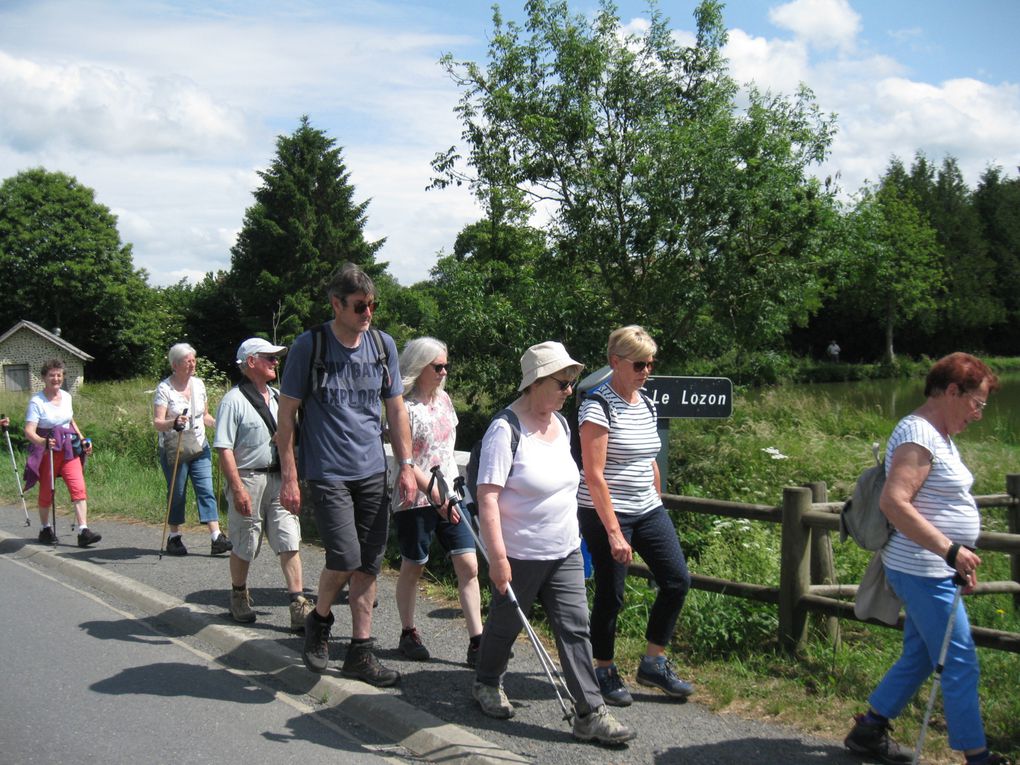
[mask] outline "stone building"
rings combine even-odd
[[[24,391],[29,392],[41,390],[44,384],[40,374],[42,363],[52,358],[60,358],[66,363],[64,388],[74,396],[84,380],[84,363],[94,360],[92,356],[64,340],[59,335],[49,331],[30,321],[22,320],[6,331],[0,338],[0,365],[3,373],[0,379],[0,389],[8,391]]]

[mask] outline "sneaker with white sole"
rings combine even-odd
[[[618,721],[610,714],[606,705],[602,705],[585,716],[575,715],[573,723],[572,734],[574,738],[583,741],[595,741],[602,744],[613,745],[622,744],[635,738],[637,734],[632,728]]]
[[[482,712],[488,716],[499,719],[508,719],[514,716],[515,712],[514,708],[506,695],[502,686],[493,686],[474,681],[472,689],[472,696],[479,705]]]

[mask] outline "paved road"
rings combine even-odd
[[[860,761],[846,753],[839,741],[823,740],[772,724],[712,713],[695,701],[681,705],[636,686],[634,706],[613,713],[638,729],[639,738],[623,749],[607,749],[572,741],[555,699],[528,644],[519,641],[505,684],[518,713],[511,721],[495,721],[482,715],[469,696],[472,676],[463,663],[467,640],[459,610],[424,600],[418,603],[419,627],[434,658],[428,663],[406,662],[395,649],[400,627],[393,598],[395,575],[382,575],[374,628],[381,659],[404,674],[397,688],[381,690],[341,678],[335,663],[323,678],[309,674],[300,663],[300,639],[288,632],[286,602],[276,561],[266,554],[253,563],[250,581],[259,621],[247,628],[232,624],[227,611],[228,561],[208,554],[208,537],[197,529],[185,535],[192,556],[157,560],[160,528],[99,518],[92,523],[105,537],[95,549],[81,550],[73,546],[69,531],[55,550],[29,542],[37,531],[37,521],[27,530],[19,507],[0,508],[0,556],[10,556],[47,572],[66,565],[76,579],[88,578],[90,586],[130,602],[146,620],[183,637],[194,635],[211,643],[218,660],[229,665],[239,662],[259,667],[295,692],[306,694],[422,758],[486,762],[599,763],[654,763],[658,765],[731,765],[739,762],[849,765]],[[341,662],[351,626],[346,606],[337,606],[331,659]],[[322,563],[321,550],[308,544],[302,548],[306,587],[315,588]]]
[[[306,701],[281,693],[262,683],[253,674],[226,668],[204,651],[160,632],[91,592],[37,570],[33,565],[0,556],[0,612],[7,616],[0,625],[0,642],[3,646],[2,715],[0,719],[1,760],[10,765],[95,762],[113,763],[160,762],[200,763],[247,762],[296,762],[335,765],[338,754],[348,763],[375,765],[398,761],[373,752]]]

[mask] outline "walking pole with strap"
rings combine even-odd
[[[956,588],[946,629],[941,646],[937,663],[934,669],[934,673],[927,706],[912,760],[913,765],[918,765],[937,691],[940,686],[946,657],[963,591],[966,581],[957,573],[953,578]]]
[[[30,526],[31,524],[21,480],[11,441],[7,424],[3,424],[2,428],[10,456],[16,482],[18,487],[22,505],[25,516],[25,525]],[[6,419],[6,414],[0,414],[0,420]]]
[[[182,438],[178,437],[178,441],[174,465],[171,480],[168,487],[168,493],[167,508],[160,544],[158,560],[161,560],[164,549],[164,542],[166,535],[169,517],[171,510],[177,473],[179,465],[182,442]],[[181,416],[186,416],[189,408],[185,408]],[[174,430],[177,430],[175,423]]]
[[[465,508],[472,501],[462,476],[458,476],[454,482],[454,490],[455,494],[451,494],[449,486],[442,473],[441,467],[437,465],[432,468],[432,474],[425,493],[436,512],[444,505],[450,503],[460,516],[459,522],[465,522],[475,544],[487,562],[489,558],[485,546],[473,525],[471,514]],[[524,613],[510,584],[508,582],[506,596],[514,607],[544,671],[555,692],[563,713],[563,721],[572,722],[574,715],[573,707],[568,707],[564,699],[564,694],[574,706],[576,703],[557,667]],[[439,505],[432,504],[432,488],[437,487],[440,498]]]

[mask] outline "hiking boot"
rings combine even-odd
[[[855,725],[845,739],[844,744],[846,748],[855,753],[870,756],[888,765],[895,765],[899,763],[910,763],[913,759],[913,753],[906,750],[888,736],[892,728],[890,722],[868,722],[864,713],[855,715]]]
[[[576,715],[573,722],[572,733],[573,737],[582,741],[595,741],[602,744],[617,745],[634,739],[637,734],[633,729],[619,722],[610,714],[606,705],[602,705],[585,716]]]
[[[657,687],[673,698],[685,699],[692,694],[694,689],[691,684],[679,678],[673,669],[672,663],[664,656],[652,657],[644,656],[641,660],[636,677],[638,683],[645,686]]]
[[[482,712],[488,716],[499,719],[508,719],[514,716],[515,712],[514,708],[506,695],[502,686],[491,686],[475,681],[472,688],[472,695],[480,707]]]
[[[595,672],[601,694],[606,704],[611,706],[624,707],[631,705],[634,700],[620,677],[617,667],[614,663],[608,667],[596,667]]]
[[[350,645],[341,670],[342,676],[358,679],[378,687],[388,687],[396,684],[400,679],[400,672],[387,668],[378,661],[373,652],[376,643],[373,639],[369,639],[364,642]]]
[[[321,674],[327,669],[329,655],[329,642],[330,629],[335,620],[331,611],[326,620],[321,620],[313,608],[308,614],[305,620],[305,635],[302,658],[306,666],[310,671]]]
[[[181,536],[177,536],[173,537],[169,537],[167,541],[165,553],[171,556],[186,556],[188,552]]]
[[[44,544],[56,544],[57,540],[52,527],[44,527],[39,531],[38,538],[38,542]]]
[[[1014,760],[1008,757],[994,752],[989,752],[989,758],[987,761],[987,765],[1014,765]]]
[[[426,661],[430,659],[430,654],[423,642],[416,628],[412,628],[403,630],[399,639],[398,648],[403,655],[411,660],[420,661]]]
[[[314,610],[315,604],[309,599],[303,596],[299,596],[291,601],[289,605],[291,630],[302,633],[305,629],[306,619],[313,609]]]
[[[211,542],[211,555],[215,555],[225,553],[231,551],[233,547],[232,543],[225,534],[221,533]]]
[[[251,606],[251,599],[249,591],[246,589],[239,591],[232,589],[230,595],[230,612],[233,619],[239,623],[253,623],[256,619],[256,615]]]
[[[86,527],[77,535],[77,543],[80,548],[85,548],[100,541],[102,539],[102,535],[94,532],[90,529]]]

